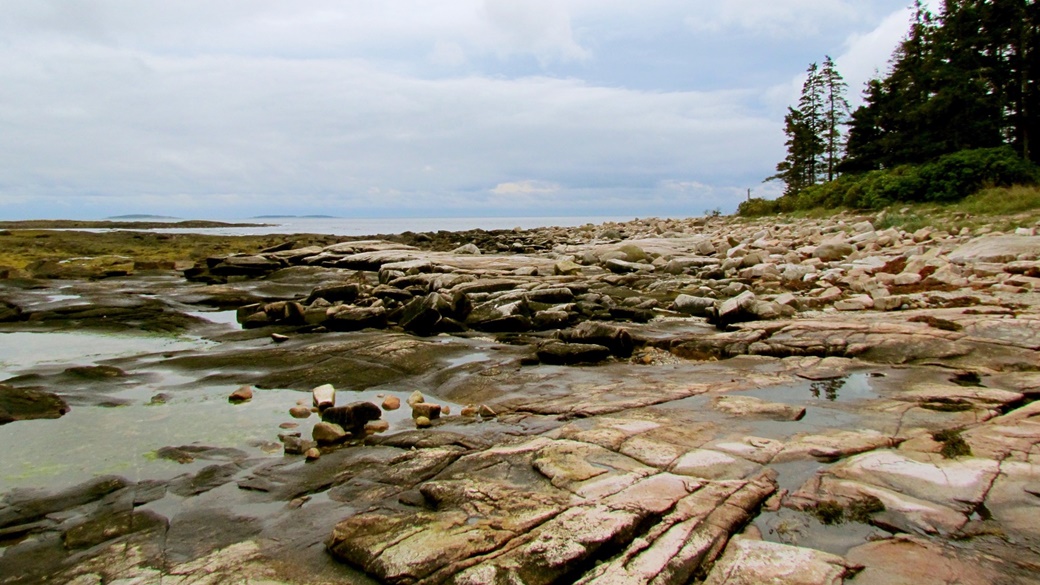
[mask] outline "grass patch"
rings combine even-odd
[[[289,240],[296,241],[299,248],[308,245],[328,245],[344,239],[334,236],[302,234],[298,235],[226,236],[195,234],[171,234],[148,232],[119,231],[99,232],[31,230],[13,229],[0,234],[0,267],[23,269],[38,261],[60,261],[72,258],[97,258],[123,256],[139,262],[156,262],[197,261],[210,256],[218,256],[233,253],[252,253]]]
[[[878,498],[874,496],[866,496],[863,498],[849,503],[847,516],[850,521],[865,523],[869,521],[873,515],[885,511],[885,507],[882,501]]]
[[[946,399],[936,399],[919,404],[921,408],[939,412],[962,412],[972,410],[974,406],[969,402],[964,400],[944,398]]]
[[[916,232],[918,230],[925,227],[929,227],[934,224],[931,219],[916,212],[910,212],[905,214],[901,213],[886,213],[884,217],[879,221],[875,223],[875,230],[883,230],[891,228],[895,228],[910,233]]]
[[[1016,214],[1040,210],[1040,186],[1016,185],[1008,187],[997,187],[984,189],[951,206],[954,210],[976,215],[984,215],[988,216]]]
[[[821,523],[829,525],[844,523],[845,517],[845,509],[840,503],[834,500],[825,500],[817,503],[813,510],[813,514]]]
[[[948,429],[936,432],[931,435],[932,439],[943,444],[940,453],[945,459],[952,459],[963,456],[971,456],[972,452],[969,446],[960,435],[961,429]]]
[[[822,523],[828,525],[834,525],[846,522],[853,522],[868,523],[873,515],[885,511],[885,506],[879,498],[869,495],[852,501],[846,506],[834,500],[825,500],[817,502],[811,513]]]

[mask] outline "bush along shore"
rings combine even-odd
[[[286,400],[263,439],[226,435],[220,444],[204,444],[167,428],[170,443],[147,459],[184,467],[182,474],[155,473],[139,462],[141,478],[103,475],[65,490],[11,490],[0,497],[0,581],[97,583],[115,581],[325,583],[761,583],[1036,583],[1040,564],[1040,475],[1038,471],[1040,368],[1040,238],[1032,211],[1003,217],[912,207],[825,217],[650,219],[573,228],[425,233],[350,239],[313,236],[226,239],[206,253],[150,240],[142,250],[127,246],[123,270],[107,271],[77,261],[9,259],[10,277],[0,282],[0,328],[6,332],[167,331],[208,339],[207,347],[59,367],[45,365],[21,369],[0,388],[0,429],[62,423],[71,405],[82,416],[133,411],[132,388],[167,377],[175,382],[147,400],[154,426],[216,386],[229,388],[227,399],[207,406],[226,420],[264,421],[265,397],[298,390],[299,400]],[[134,264],[136,253],[164,257],[178,266]],[[234,310],[233,326],[204,318]]]

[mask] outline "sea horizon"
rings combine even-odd
[[[160,231],[164,233],[194,233],[218,235],[256,235],[306,233],[313,233],[344,236],[398,234],[408,231],[414,232],[463,231],[476,229],[491,230],[514,229],[531,229],[547,227],[575,227],[588,224],[596,225],[609,222],[622,222],[634,220],[636,216],[573,216],[515,217],[375,218],[310,217],[286,216],[282,217],[253,217],[230,219],[224,218],[211,220],[229,223],[249,223],[266,225],[247,227],[190,228],[157,228],[149,231]],[[154,221],[189,221],[181,218],[153,218]],[[141,219],[107,218],[111,221],[141,221]],[[210,218],[191,218],[191,220],[207,220]]]

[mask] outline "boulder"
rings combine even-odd
[[[699,297],[683,294],[677,296],[672,305],[673,310],[689,315],[703,317],[707,315],[710,308],[714,306],[716,300],[705,297]]]
[[[551,341],[540,346],[536,353],[538,360],[546,364],[563,365],[570,365],[586,363],[597,363],[611,356],[611,349],[601,345],[588,343],[567,343],[556,341]]]
[[[555,329],[565,328],[571,321],[571,313],[561,310],[544,310],[535,312],[532,322],[535,328],[540,330]]]
[[[371,402],[359,401],[343,406],[333,407],[323,410],[321,416],[323,422],[334,423],[340,426],[345,431],[355,436],[363,436],[364,425],[370,421],[380,419],[382,415],[381,409]]]
[[[420,336],[432,335],[437,333],[443,317],[443,313],[451,312],[450,302],[439,293],[433,292],[424,297],[412,299],[405,307],[399,319],[399,323],[405,330]]]
[[[58,418],[70,411],[70,407],[62,398],[55,394],[31,388],[18,388],[4,384],[0,384],[0,425],[20,420],[42,419],[47,418],[51,419]]]
[[[243,255],[241,256],[229,256],[222,259],[209,269],[212,274],[220,276],[261,276],[284,267],[284,264],[280,261],[257,255]]]
[[[326,314],[327,318],[322,324],[331,330],[342,331],[356,331],[368,328],[384,329],[387,325],[388,317],[385,307],[359,307],[347,305],[340,305],[329,308]]]
[[[475,244],[471,243],[467,243],[452,250],[452,253],[456,254],[473,255],[480,255],[481,251]]]
[[[555,275],[576,275],[581,274],[582,266],[570,260],[560,260],[554,264],[553,270]]]
[[[818,245],[811,255],[825,262],[829,262],[843,260],[854,252],[856,248],[852,245],[844,242],[829,242]]]
[[[314,441],[303,439],[297,435],[285,435],[279,437],[283,445],[283,450],[286,455],[303,455],[310,449],[317,445]]]
[[[13,303],[2,299],[0,299],[0,322],[13,322],[24,319],[22,309]]]
[[[631,262],[615,258],[606,260],[602,265],[610,271],[618,274],[622,274],[636,272],[655,272],[655,266],[645,263]]]
[[[715,302],[714,310],[709,313],[709,321],[713,322],[717,327],[722,328],[737,322],[756,320],[757,317],[752,310],[757,299],[754,293],[750,291],[744,291],[735,297]]]
[[[306,299],[303,304],[309,305],[313,304],[317,299],[322,299],[330,303],[352,303],[357,299],[360,294],[360,286],[355,283],[342,283],[344,284],[325,285],[314,289]]]
[[[591,321],[586,321],[571,329],[562,331],[558,334],[561,341],[571,344],[589,344],[598,345],[608,348],[611,354],[620,357],[630,357],[634,349],[635,344],[630,333],[624,328],[606,323]]]

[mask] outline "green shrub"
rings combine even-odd
[[[1036,166],[1018,156],[1010,147],[960,151],[941,157],[934,161],[920,166],[918,172],[922,180],[926,182],[925,200],[930,201],[948,202],[962,199],[987,186],[1009,186],[1014,184],[1035,183],[1040,180],[1040,174]]]
[[[776,200],[767,200],[759,198],[751,198],[740,203],[737,210],[738,215],[744,217],[756,217],[775,214],[781,211]]]
[[[910,203],[929,202],[946,203],[961,200],[982,189],[1040,182],[1040,168],[1019,157],[1008,147],[968,150],[943,156],[933,161],[917,166],[905,165],[889,169],[842,176],[836,180],[808,187],[797,193],[785,195],[773,201],[753,200],[741,204],[738,214],[750,216],[817,208],[879,209],[895,203]],[[1036,205],[1040,196],[1034,192],[1021,205]]]

